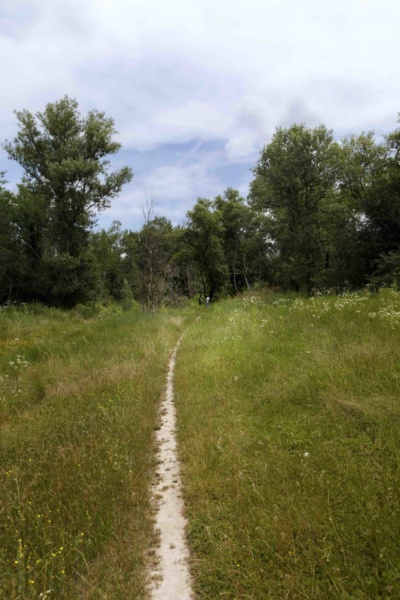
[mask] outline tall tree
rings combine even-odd
[[[140,296],[139,290],[140,272],[139,274],[138,256],[139,236],[138,232],[134,232],[129,230],[125,230],[122,235],[120,245],[121,249],[122,269],[123,276],[132,291],[134,297],[138,300]]]
[[[221,217],[221,213],[217,210],[213,210],[213,201],[199,197],[193,209],[187,213],[187,218],[186,231],[184,237],[191,258],[198,266],[200,278],[202,283],[202,292],[212,298],[223,289],[226,283],[228,275],[228,270],[224,250],[224,232]]]
[[[236,189],[228,188],[222,196],[217,196],[214,201],[214,207],[220,212],[223,231],[223,238],[225,257],[229,270],[230,281],[232,290],[236,293],[240,292],[243,288],[249,289],[254,282],[260,280],[261,274],[265,277],[269,255],[269,244],[267,225],[269,221],[268,217],[250,208]]]
[[[376,143],[374,133],[370,132],[346,137],[341,144],[339,177],[341,194],[345,199],[344,203],[349,209],[351,217],[356,223],[356,236],[359,255],[361,249],[364,265],[358,261],[358,271],[363,270],[364,281],[357,281],[357,285],[365,282],[365,278],[373,276],[375,271],[378,279],[386,283],[390,279],[385,276],[386,270],[389,274],[395,263],[394,255],[400,250],[400,170],[399,166],[400,148],[400,129],[386,136],[385,143]]]
[[[252,206],[269,213],[273,220],[273,234],[279,250],[284,278],[297,289],[303,286],[309,293],[319,278],[319,274],[325,263],[325,242],[322,228],[326,206],[334,188],[337,166],[337,146],[333,141],[332,133],[324,125],[311,130],[302,124],[292,126],[288,129],[278,128],[270,144],[264,147],[254,171],[255,178],[252,183],[250,195]]]
[[[174,251],[172,259],[177,269],[175,277],[174,286],[176,294],[182,297],[187,297],[191,299],[200,291],[203,289],[199,276],[199,270],[193,255],[192,248],[187,245],[186,239],[186,229],[182,226],[176,226],[173,232],[173,243]]]
[[[214,207],[220,212],[223,231],[223,239],[225,258],[227,262],[232,289],[237,294],[246,284],[249,288],[248,271],[246,260],[245,246],[244,244],[250,224],[250,211],[238,191],[228,187],[222,196],[217,196],[214,200]]]
[[[382,280],[387,282],[398,278],[400,259],[400,127],[385,137],[386,156],[384,161],[381,160],[372,188],[371,193],[367,196],[365,204],[366,224],[366,232],[373,241],[373,249],[375,256],[373,263],[377,268],[378,279],[386,274]]]
[[[385,163],[386,150],[384,146],[376,144],[373,131],[357,135],[347,136],[341,140],[339,150],[337,198],[343,210],[341,219],[336,222],[337,226],[333,232],[334,240],[338,255],[337,274],[340,283],[344,280],[348,281],[352,286],[359,287],[365,284],[373,267],[372,262],[376,257],[375,236],[370,229],[367,207],[371,199],[375,194],[374,190],[378,176]],[[330,227],[334,226],[334,222],[330,222]]]
[[[26,270],[16,229],[14,225],[15,196],[4,188],[4,173],[0,172],[0,278],[0,304],[5,302],[14,300],[17,293],[19,283]]]
[[[48,267],[51,281],[50,300],[70,305],[84,297],[84,290],[89,281],[90,261],[86,254],[90,230],[95,214],[109,206],[111,201],[132,177],[131,169],[126,167],[111,173],[108,157],[116,153],[121,146],[113,139],[116,133],[113,120],[100,111],[90,111],[86,117],[81,117],[76,100],[65,97],[60,101],[47,105],[44,111],[34,115],[26,110],[16,113],[20,131],[12,143],[8,141],[4,144],[5,151],[24,168],[25,175],[20,188],[21,193],[29,197],[36,207],[40,205],[40,211],[47,228],[45,257],[41,257]]]
[[[173,227],[170,221],[164,217],[154,216],[154,203],[150,200],[144,212],[145,222],[138,236],[138,245],[139,291],[140,302],[145,309],[153,311],[165,301],[172,293],[174,279],[177,269],[172,260],[172,256],[174,252],[173,241]]]
[[[107,231],[103,229],[92,233],[90,237],[90,248],[98,266],[99,280],[99,292],[102,297],[111,296],[118,299],[120,298],[124,279],[124,275],[122,267],[122,255],[123,251],[121,246],[123,233],[121,229],[121,223],[115,220]]]

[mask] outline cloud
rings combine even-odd
[[[187,204],[206,191],[215,196],[233,181],[216,175],[217,168],[256,160],[260,148],[270,140],[277,126],[305,121],[310,127],[323,122],[338,135],[372,129],[384,133],[394,128],[399,110],[400,76],[398,69],[400,6],[397,0],[339,0],[322,3],[318,0],[305,0],[296,3],[291,0],[174,0],[41,0],[0,0],[0,74],[3,88],[0,116],[1,138],[12,138],[16,132],[16,122],[11,111],[26,107],[34,112],[66,94],[78,98],[83,113],[94,107],[114,117],[128,158],[147,164],[147,174],[138,173],[134,184],[143,185],[147,176],[170,203],[166,209],[172,214],[184,214]],[[167,146],[174,155],[174,166],[169,159]],[[200,144],[192,154],[187,155],[196,143]],[[218,144],[218,154],[209,149]],[[0,171],[5,159],[0,156]],[[175,160],[180,150],[183,158]]]
[[[173,164],[151,167],[134,179],[128,189],[124,191],[114,203],[112,207],[102,215],[99,221],[104,227],[114,219],[129,223],[129,227],[136,229],[140,227],[143,222],[143,208],[148,198],[153,198],[156,206],[156,213],[167,217],[175,224],[181,223],[186,213],[193,205],[198,196],[213,197],[223,188],[224,182],[214,173],[209,170],[210,155],[206,156],[192,164]]]

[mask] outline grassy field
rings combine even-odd
[[[179,432],[193,571],[198,598],[277,599],[355,599],[400,598],[400,294],[387,290],[373,296],[367,293],[302,299],[256,296],[224,302],[209,308],[203,318],[185,336],[177,360],[176,383]]]
[[[138,309],[128,312],[104,312],[92,318],[86,318],[78,312],[63,312],[33,306],[0,310],[0,596],[1,600],[49,598],[94,599],[143,598],[145,553],[152,536],[149,502],[149,482],[154,464],[154,431],[157,421],[157,406],[164,383],[169,352],[192,317],[190,310],[161,312],[156,315],[145,315]]]
[[[177,357],[176,380],[179,432],[195,586],[198,598],[299,599],[400,598],[400,297],[389,289],[376,295],[360,294],[306,299],[255,295],[200,308],[164,311],[148,316],[135,309],[129,312],[103,312],[93,317],[81,312],[62,312],[37,306],[0,310],[0,600],[50,598],[115,599],[144,599],[144,565],[152,537],[149,485],[155,459],[153,431],[157,424],[157,404],[164,385],[168,354],[182,332],[187,330]],[[203,318],[186,329],[199,312]]]

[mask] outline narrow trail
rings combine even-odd
[[[158,464],[155,481],[152,490],[153,500],[156,511],[156,522],[155,526],[159,533],[160,539],[160,544],[156,552],[156,563],[150,572],[149,592],[152,600],[191,600],[193,595],[188,563],[189,555],[185,537],[186,520],[183,514],[184,506],[181,493],[180,464],[177,455],[176,428],[176,413],[174,403],[173,378],[177,351],[183,336],[179,340],[170,358],[167,380],[166,394],[161,405],[161,428],[157,431],[158,455]]]

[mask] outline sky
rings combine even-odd
[[[400,4],[397,0],[13,0],[0,0],[0,141],[12,140],[18,131],[14,110],[27,109],[35,113],[65,95],[78,99],[81,114],[96,108],[114,119],[122,149],[111,163],[114,168],[129,164],[135,175],[109,209],[100,215],[98,225],[105,228],[118,219],[124,227],[135,230],[141,227],[146,199],[154,198],[157,213],[180,225],[198,197],[215,197],[229,187],[237,187],[245,198],[261,148],[270,142],[276,128],[302,122],[311,128],[322,123],[333,130],[336,138],[373,129],[378,137],[396,129],[400,107]],[[23,173],[0,148],[0,171],[7,171],[8,188],[13,189]]]

